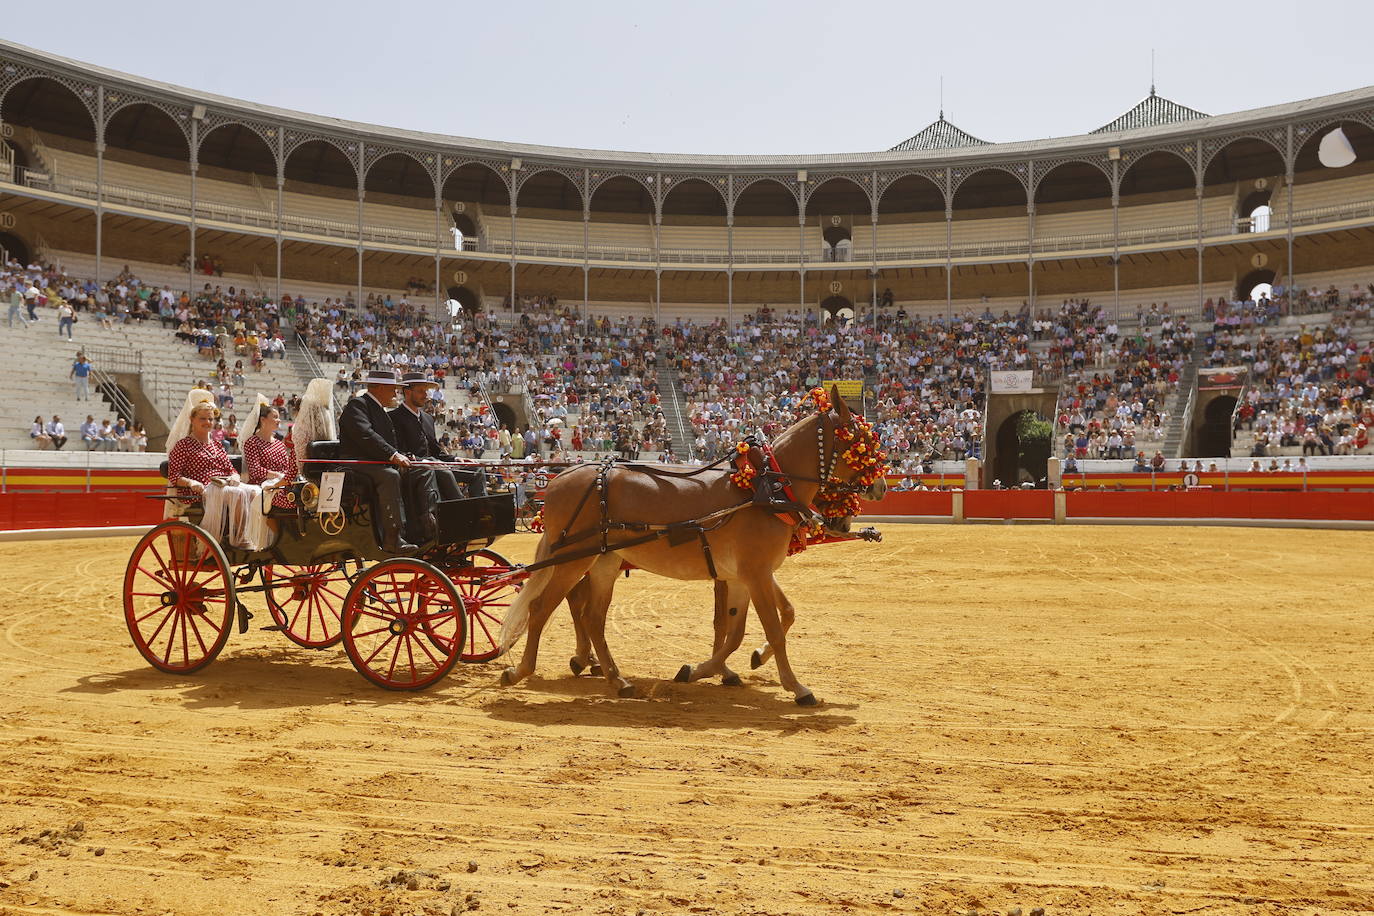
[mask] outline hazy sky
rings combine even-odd
[[[48,2],[40,15],[7,15],[0,35],[35,48],[191,88],[328,116],[485,139],[636,151],[733,154],[849,152],[888,149],[936,119],[942,74],[946,117],[974,135],[991,142],[1082,134],[1111,120],[1148,94],[1153,47],[1159,94],[1214,115],[1374,85],[1374,1],[1325,2],[1309,20],[1296,2],[1205,3],[861,2],[600,2],[302,3],[243,0],[225,4]]]

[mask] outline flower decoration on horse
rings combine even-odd
[[[837,458],[858,474],[851,483],[845,483],[830,473],[816,497],[815,506],[826,519],[836,519],[857,515],[861,508],[859,494],[869,490],[885,471],[888,457],[879,445],[870,422],[859,414],[853,414],[849,422],[835,429],[836,449],[843,448]],[[815,388],[807,397],[816,403],[818,410],[824,412],[830,409],[831,401],[824,389]]]

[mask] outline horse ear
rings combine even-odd
[[[845,400],[841,397],[837,383],[833,384],[831,392],[831,400],[838,417],[842,423],[850,421],[851,416],[851,411]]]

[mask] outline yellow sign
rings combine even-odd
[[[823,387],[828,391],[834,386],[838,386],[839,395],[847,400],[858,400],[862,398],[863,384],[863,380],[832,380],[823,383]]]

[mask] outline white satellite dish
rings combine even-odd
[[[1341,168],[1352,164],[1357,158],[1354,150],[1349,140],[1341,128],[1337,127],[1325,136],[1320,143],[1318,153],[1319,160],[1323,166],[1330,168]]]

